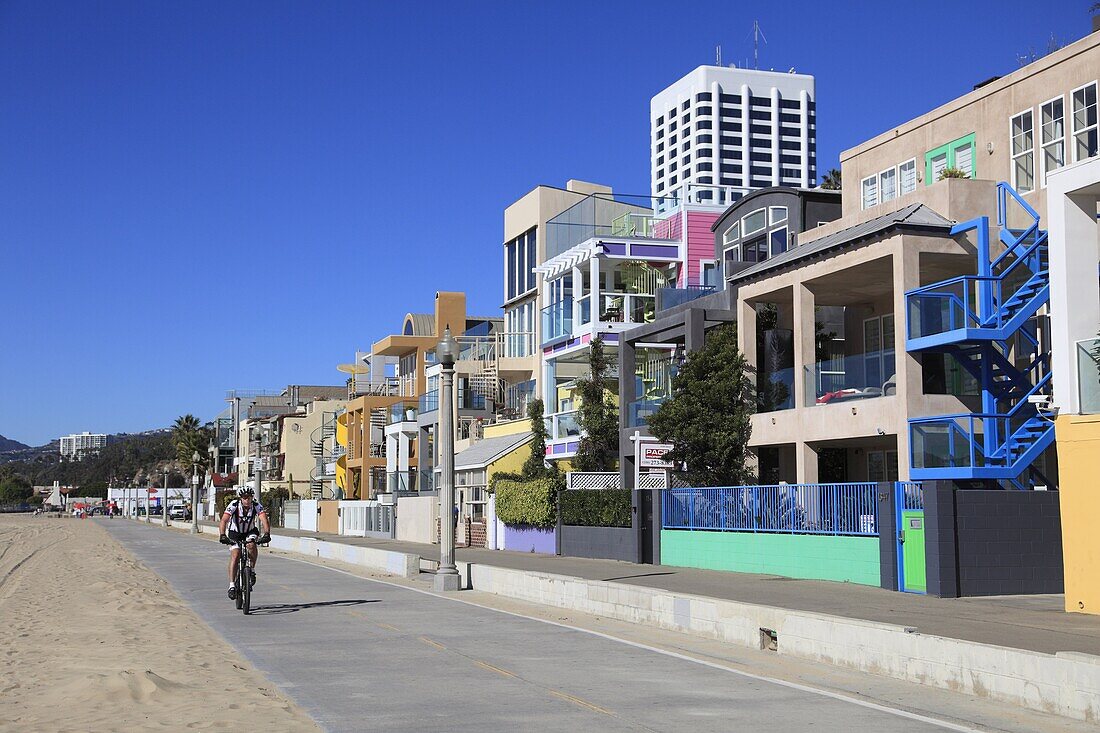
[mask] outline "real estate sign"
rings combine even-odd
[[[639,465],[640,468],[659,468],[668,469],[673,468],[673,464],[665,460],[665,455],[675,447],[671,444],[663,443],[642,443],[640,448]]]

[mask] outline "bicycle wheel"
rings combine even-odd
[[[243,613],[246,615],[250,615],[250,609],[251,580],[247,563],[245,563],[241,575],[244,579],[241,584],[243,595]]]
[[[244,575],[246,564],[239,559],[235,581],[236,593],[235,603],[238,610],[242,609],[244,602],[244,589],[248,584],[241,582]],[[243,556],[243,549],[241,553]]]

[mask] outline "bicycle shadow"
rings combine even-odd
[[[278,604],[251,607],[251,615],[273,615],[291,613],[317,608],[334,607],[348,607],[381,602],[378,600],[354,599],[356,600],[345,600],[323,601],[308,603],[286,604]]]

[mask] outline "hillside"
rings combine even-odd
[[[20,451],[29,449],[29,446],[18,441],[12,440],[0,434],[0,453],[11,451]]]
[[[20,458],[0,465],[0,473],[21,476],[34,485],[48,485],[58,480],[62,485],[85,486],[92,484],[139,485],[150,483],[161,484],[163,471],[179,474],[180,470],[176,460],[176,452],[170,431],[165,430],[137,435],[111,436],[108,446],[98,455],[75,461],[62,462],[56,450],[25,455],[23,451],[16,453]]]

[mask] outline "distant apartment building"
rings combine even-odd
[[[721,186],[750,189],[778,186],[811,187],[816,181],[816,114],[815,81],[812,75],[702,65],[654,96],[650,104],[652,196],[659,197],[673,195],[686,185]],[[707,198],[722,194],[722,189],[708,188],[701,194]],[[727,204],[731,201],[705,201],[712,204]]]
[[[107,445],[107,434],[94,434],[87,432],[60,437],[60,455],[63,460],[79,460],[85,457],[98,454],[100,450]]]

